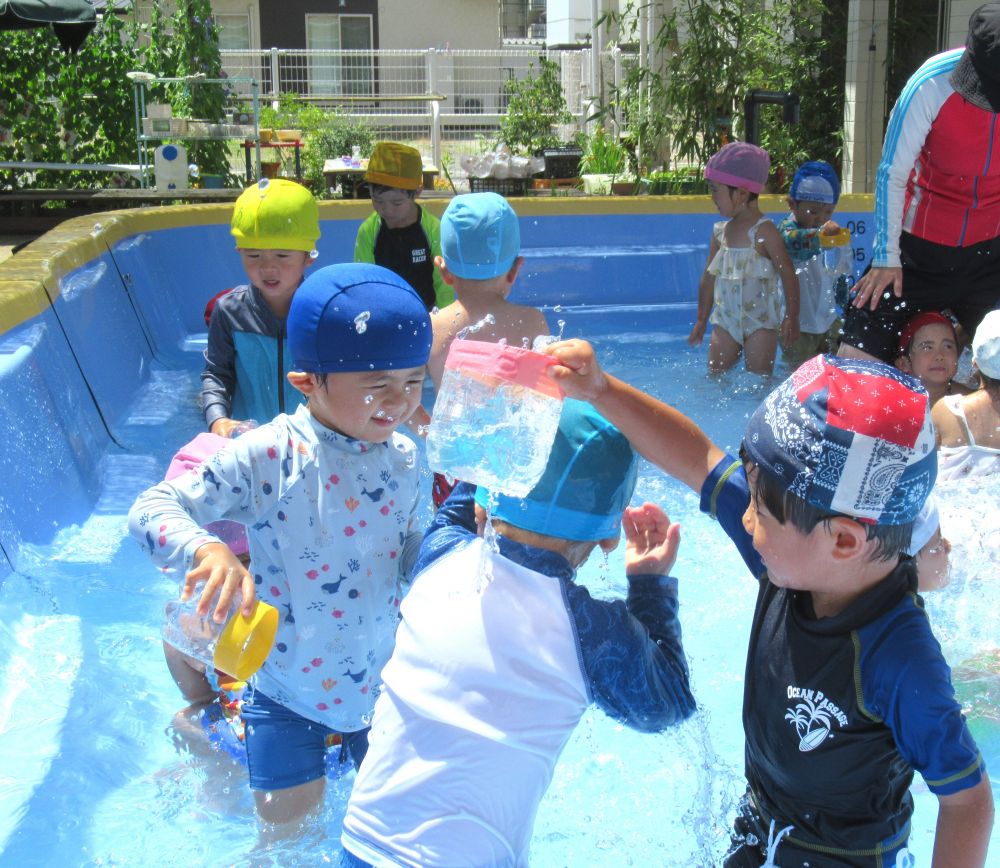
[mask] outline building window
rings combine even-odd
[[[251,31],[250,18],[248,14],[217,13],[213,16],[219,28],[219,49],[240,50],[249,50],[251,46]]]
[[[367,15],[306,15],[306,48],[330,53],[309,56],[310,92],[315,95],[371,95],[373,91],[373,71],[371,54],[353,55],[335,55],[331,52],[350,51],[361,51],[370,52],[372,48],[372,17]]]

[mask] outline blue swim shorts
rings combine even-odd
[[[324,777],[326,770],[325,762],[329,735],[340,735],[342,740],[341,750],[348,751],[355,767],[359,766],[367,750],[369,728],[349,733],[340,733],[329,727],[306,718],[277,703],[258,691],[252,691],[245,699],[242,709],[250,786],[252,790],[265,791],[293,787]]]

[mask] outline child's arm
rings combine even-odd
[[[698,286],[698,304],[696,320],[688,337],[689,345],[696,346],[702,343],[714,301],[714,290],[715,276],[710,273],[708,268],[718,252],[720,245],[713,231],[710,243],[708,258]]]
[[[559,362],[549,369],[549,373],[571,397],[589,401],[601,414],[618,427],[641,455],[697,492],[710,472],[725,455],[691,419],[668,405],[606,373],[600,368],[591,344],[580,340],[570,340],[552,344],[544,350]]]
[[[236,353],[231,332],[228,327],[228,320],[217,305],[210,322],[205,353],[205,365],[201,375],[202,386],[201,400],[207,428],[212,433],[226,438],[239,423],[229,418],[236,379],[235,368]]]
[[[951,795],[939,796],[939,808],[932,863],[932,868],[981,868],[985,865],[988,846],[994,819],[994,804],[989,778],[984,774],[983,778],[976,786]]]
[[[626,509],[622,520],[627,542],[625,559],[628,584],[627,602],[594,600],[584,587],[569,584],[567,598],[577,629],[584,668],[596,703],[612,717],[639,731],[654,732],[687,718],[696,708],[690,689],[678,615],[677,580],[666,575],[676,559],[681,530],[655,504],[645,503],[642,507]]]
[[[798,278],[784,241],[776,226],[771,221],[765,221],[759,226],[760,241],[763,245],[767,255],[771,260],[781,280],[785,299],[785,315],[780,328],[780,339],[783,345],[790,346],[799,338],[800,292]]]

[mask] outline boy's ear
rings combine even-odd
[[[866,554],[868,549],[867,531],[863,524],[850,518],[837,516],[829,520],[829,530],[831,538],[831,555],[835,561],[846,561]]]
[[[610,553],[617,547],[620,541],[620,534],[619,536],[611,537],[603,539],[598,542],[598,545],[605,554]]]
[[[905,373],[912,374],[912,366],[907,355],[899,355],[894,362],[894,366]]]
[[[524,262],[524,256],[518,256],[511,267],[506,276],[506,280],[509,284],[513,284],[516,280],[518,274]]]
[[[318,383],[312,374],[299,371],[289,371],[287,375],[288,382],[305,396],[308,397],[318,388]]]
[[[797,202],[791,196],[787,196],[786,201],[790,209],[795,209]]]
[[[442,256],[438,256],[434,257],[434,262],[440,272],[443,281],[450,286],[454,286],[455,282],[455,277],[448,269]]]

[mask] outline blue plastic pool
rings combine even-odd
[[[0,863],[69,865],[328,864],[339,848],[339,826],[352,775],[331,783],[322,817],[281,850],[255,855],[256,823],[243,767],[221,752],[191,752],[170,723],[182,702],[163,664],[158,624],[175,580],[158,574],[125,532],[125,515],[137,492],[161,478],[172,452],[201,426],[197,398],[204,299],[240,277],[221,209],[195,208],[183,216],[146,214],[73,225],[0,274],[0,431],[7,453],[0,509]],[[633,734],[595,709],[586,715],[566,750],[537,818],[531,861],[538,866],[706,866],[718,864],[743,784],[741,706],[744,657],[754,598],[754,584],[719,530],[698,512],[696,496],[647,466],[636,497],[658,501],[683,527],[680,559],[681,615],[699,713],[685,725],[661,735]],[[713,216],[706,201],[669,215],[641,202],[575,214],[566,206],[530,203],[520,206],[527,262],[518,297],[545,306],[567,335],[591,339],[609,370],[687,411],[721,446],[735,450],[747,417],[767,389],[758,379],[735,371],[720,381],[706,378],[704,351],[687,347],[695,291]],[[973,665],[965,695],[988,762],[1000,757],[995,678]],[[322,262],[347,257],[361,211],[324,209]],[[913,846],[921,864],[929,865],[936,801],[917,783]],[[620,551],[606,562],[596,554],[581,575],[596,595],[622,594]],[[951,635],[962,632],[968,579],[939,606]],[[944,645],[962,663],[981,650],[949,638]]]

